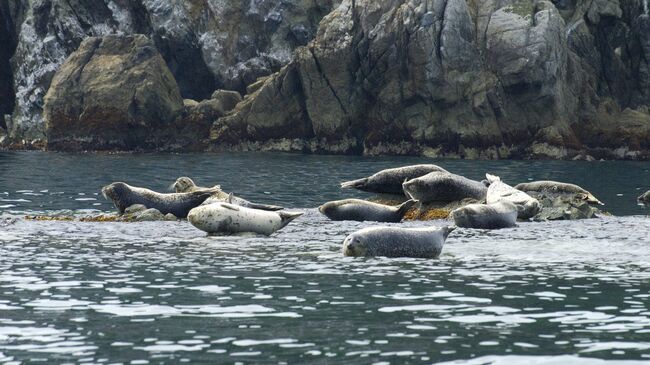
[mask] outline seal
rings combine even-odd
[[[212,189],[216,189],[218,191],[204,203],[205,205],[220,202],[229,202],[233,204],[255,209],[274,211],[285,209],[281,206],[262,204],[254,203],[242,198],[234,196],[230,199],[229,193],[224,192],[219,185],[215,185]],[[180,177],[171,186],[177,193],[190,192],[208,189],[208,188],[197,186],[191,178],[187,177]]]
[[[526,220],[532,218],[541,211],[542,207],[541,202],[522,191],[516,189],[509,185],[502,182],[500,177],[486,173],[486,179],[488,187],[486,198],[486,204],[492,204],[502,200],[509,201],[517,206],[518,214],[518,219]]]
[[[445,227],[415,228],[381,227],[371,227],[362,229],[351,234],[346,237],[343,243],[342,252],[344,256],[363,257],[369,257],[382,256],[387,257],[438,258],[441,252],[448,235],[456,228],[453,226]]]
[[[638,202],[639,202],[647,206],[650,206],[650,190],[641,195],[637,198]]]
[[[515,189],[528,193],[548,194],[555,195],[575,195],[578,199],[583,200],[591,204],[595,204],[604,205],[601,201],[596,198],[593,194],[579,186],[574,184],[558,182],[556,181],[534,181],[536,182],[522,183],[515,186]]]
[[[447,172],[433,172],[423,176],[407,181],[403,183],[403,189],[405,194],[412,199],[417,200],[424,204],[435,202],[453,202],[462,200],[468,198],[479,200],[485,199],[488,189],[483,183],[454,174]]]
[[[497,229],[515,227],[517,218],[517,207],[511,202],[502,200],[496,203],[488,204],[471,204],[454,210],[449,214],[457,226],[466,228],[487,229]]]
[[[188,221],[195,227],[210,234],[254,233],[265,235],[269,235],[281,229],[295,219],[304,213],[300,212],[268,211],[249,208],[229,203],[215,203],[207,205],[203,205],[195,208],[190,211],[188,217]]]
[[[102,193],[105,198],[112,200],[118,210],[119,214],[124,214],[126,208],[136,204],[141,204],[150,209],[156,209],[164,215],[170,213],[179,218],[185,218],[191,209],[200,205],[217,191],[213,189],[198,190],[188,193],[181,193],[163,194],[144,188],[134,187],[122,182],[116,182],[102,188]]]
[[[390,206],[358,199],[346,199],[325,203],[319,207],[319,212],[326,216],[333,221],[349,220],[354,221],[369,221],[399,223],[408,210],[418,202],[411,199],[397,206]]]
[[[388,169],[380,171],[368,177],[341,183],[341,188],[354,188],[362,191],[374,193],[403,195],[402,184],[404,181],[413,179],[427,174],[433,172],[446,172],[446,170],[436,165],[430,164],[422,164],[418,165],[414,165]]]

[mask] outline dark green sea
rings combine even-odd
[[[625,364],[650,363],[650,224],[649,211],[636,204],[636,197],[650,188],[650,162],[474,161],[395,157],[314,156],[289,154],[65,154],[36,152],[4,153],[0,153],[0,364],[222,364],[380,364]],[[341,181],[362,177],[382,169],[418,163],[436,163],[451,171],[477,180],[491,172],[510,185],[531,180],[551,179],[579,184],[596,195],[614,216],[582,221],[520,223],[517,228],[492,231],[458,229],[450,235],[439,260],[342,257],[339,247],[348,233],[377,223],[330,222],[314,208],[329,200],[370,195],[338,188]],[[270,237],[209,237],[186,222],[98,223],[25,220],[24,215],[87,215],[114,211],[113,205],[100,195],[100,187],[116,180],[164,192],[178,176],[190,176],[201,185],[217,185],[247,199],[306,211],[305,215]],[[445,221],[402,223],[406,226],[445,225]]]

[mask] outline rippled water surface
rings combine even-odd
[[[553,179],[578,183],[598,196],[616,216],[586,221],[523,223],[516,228],[496,231],[458,230],[451,234],[439,260],[342,258],[340,244],[348,233],[373,223],[329,222],[312,208],[327,200],[366,195],[337,189],[340,181],[366,175],[382,168],[429,161],[424,159],[308,156],[279,154],[167,155],[76,155],[41,153],[0,153],[0,363],[122,363],[126,364],[227,363],[331,363],[562,364],[629,364],[650,362],[650,220],[634,198],[650,186],[650,163],[614,162],[436,161],[450,170],[476,179],[488,171],[513,184],[531,179]],[[97,193],[104,183],[120,180],[162,191],[180,175],[193,176],[198,183],[217,184],[250,199],[304,210],[306,214],[272,237],[207,237],[186,222],[100,223],[27,221],[25,214],[90,214],[114,209]],[[410,222],[405,226],[420,226],[432,223]]]

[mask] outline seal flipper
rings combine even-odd
[[[450,225],[452,226],[447,226],[442,228],[443,230],[443,236],[445,240],[446,240],[450,233],[456,229],[458,227],[454,225]]]
[[[362,190],[365,188],[368,180],[368,178],[361,178],[363,179],[351,180],[353,181],[341,182],[340,187],[344,189],[351,188]]]
[[[289,212],[281,211],[277,213],[280,215],[281,219],[281,228],[285,227],[287,225],[292,221],[301,216],[305,213],[301,212]]]
[[[418,203],[419,203],[419,201],[411,198],[403,203],[397,207],[399,209],[397,209],[399,216],[403,218],[403,217],[412,207]]]

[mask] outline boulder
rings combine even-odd
[[[223,90],[219,89],[221,90],[217,90],[212,94],[211,99],[216,101],[220,104],[223,111],[226,112],[230,111],[235,108],[238,103],[242,101],[242,97],[240,93],[236,91],[228,90]]]
[[[92,37],[85,40],[77,50],[64,63],[54,77],[45,99],[43,116],[45,121],[48,149],[121,149],[128,150],[159,147],[164,143],[161,138],[183,111],[183,102],[174,78],[152,42],[143,35],[116,36],[112,35],[100,38]]]
[[[124,214],[129,215],[131,215],[139,213],[143,211],[147,210],[146,206],[145,206],[141,204],[135,204],[126,208]]]
[[[550,197],[543,197],[537,196],[543,206],[541,210],[533,219],[534,221],[555,220],[572,220],[596,218],[604,213],[582,200],[564,196]]]
[[[136,214],[135,215],[134,219],[139,222],[150,221],[159,221],[166,220],[165,214],[164,216],[159,210],[152,208],[151,209],[147,209]]]

